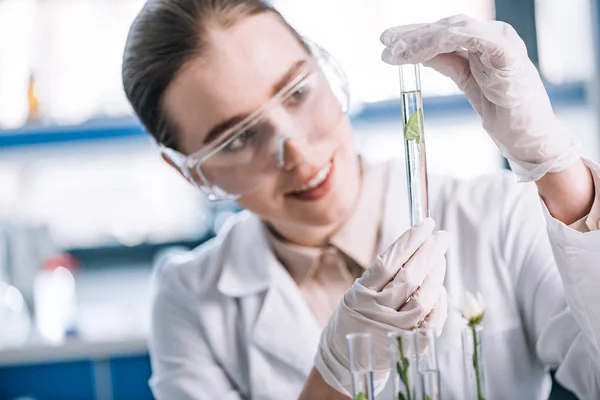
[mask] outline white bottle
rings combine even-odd
[[[38,333],[44,341],[53,344],[59,344],[64,342],[68,330],[73,328],[76,315],[77,303],[74,277],[65,258],[58,257],[46,261],[34,280],[34,294],[35,322]]]
[[[31,324],[30,315],[22,295],[18,289],[0,280],[0,348],[16,347],[25,345],[29,337]]]

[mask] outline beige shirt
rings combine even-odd
[[[375,257],[384,205],[387,175],[385,165],[370,165],[362,163],[362,186],[360,196],[350,217],[340,229],[331,238],[328,246],[321,248],[308,247],[294,244],[279,236],[266,227],[268,241],[277,257],[298,285],[304,298],[321,327],[325,327],[344,293],[371,263]]]

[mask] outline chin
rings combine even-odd
[[[359,182],[351,175],[344,174],[344,176],[337,175],[333,189],[325,198],[313,203],[304,204],[294,210],[295,218],[300,224],[321,227],[340,225],[348,219],[353,210],[359,195]]]
[[[298,218],[300,223],[313,226],[324,227],[342,224],[349,216],[353,209],[354,203],[349,198],[350,201],[341,198],[340,201],[331,202],[325,207],[317,207],[313,210],[305,210],[303,213],[299,213]]]

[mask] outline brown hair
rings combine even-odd
[[[212,25],[226,28],[232,25],[242,17],[255,15],[266,12],[271,12],[279,16],[295,35],[299,37],[296,32],[270,4],[261,0],[149,0],[144,6],[131,26],[124,51],[122,70],[122,77],[125,93],[135,112],[148,131],[159,143],[177,150],[176,135],[174,124],[169,121],[162,105],[162,98],[168,86],[187,62],[203,54],[207,46],[206,37],[207,28]]]

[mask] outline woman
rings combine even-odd
[[[543,398],[547,393],[547,368],[555,369],[557,380],[583,398],[600,398],[600,312],[595,305],[600,288],[600,266],[594,261],[600,247],[599,227],[598,166],[579,157],[577,144],[559,126],[537,72],[527,57],[524,44],[506,23],[477,21],[461,15],[429,24],[396,27],[383,33],[383,60],[391,64],[423,63],[454,79],[482,118],[483,125],[521,180],[536,184],[515,184],[509,175],[489,176],[467,181],[430,177],[433,218],[444,232],[435,232],[431,218],[409,230],[404,173],[400,164],[369,165],[357,157],[349,121],[344,114],[345,87],[335,63],[322,50],[305,42],[273,8],[259,0],[149,0],[133,24],[124,54],[123,84],[134,110],[161,146],[163,158],[212,199],[234,198],[247,210],[230,223],[224,234],[188,254],[174,256],[157,270],[158,289],[154,302],[150,347],[153,368],[152,387],[157,399],[316,399],[345,398],[350,387],[345,334],[367,331],[375,335],[376,384],[379,392],[386,383],[386,332],[428,326],[438,330],[444,399],[462,399],[461,317],[448,309],[448,296],[455,300],[466,290],[483,292],[487,304],[485,342],[490,399]]]

